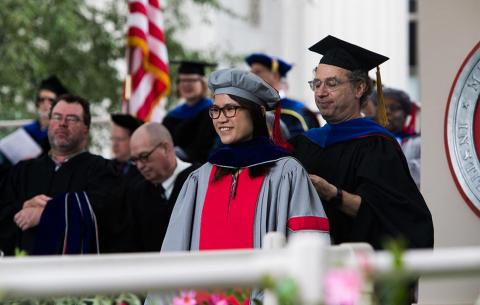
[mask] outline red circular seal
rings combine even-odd
[[[459,191],[466,202],[476,215],[480,217],[480,114],[480,43],[479,41],[465,59],[456,76],[450,92],[446,109],[444,128],[445,147],[450,170]]]

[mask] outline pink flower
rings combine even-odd
[[[335,269],[328,272],[325,278],[325,299],[326,305],[354,305],[359,304],[361,293],[362,278],[358,271],[350,269]]]
[[[228,303],[226,299],[222,296],[217,294],[213,294],[210,296],[209,305],[228,305]]]
[[[177,296],[173,298],[173,305],[197,305],[196,296],[196,292],[192,290],[190,291],[182,291],[180,292],[180,296]]]

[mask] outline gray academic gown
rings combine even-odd
[[[263,238],[267,232],[278,231],[288,236],[299,231],[293,231],[288,226],[288,220],[297,217],[314,216],[326,219],[326,215],[319,197],[305,170],[295,158],[289,157],[281,157],[270,170],[265,178],[258,197],[257,208],[255,213],[254,232],[254,248],[261,248]],[[199,250],[201,218],[204,200],[207,192],[208,184],[212,167],[212,163],[207,163],[189,175],[179,195],[172,214],[161,251],[178,251]],[[149,294],[145,304],[164,304],[166,295]],[[317,232],[329,238],[328,228],[309,232]]]
[[[284,233],[287,237],[294,232],[288,228],[288,219],[295,217],[315,216],[325,218],[326,216],[321,201],[305,170],[296,159],[289,157],[283,157],[277,161],[265,178],[259,195],[255,214],[254,231],[254,248],[261,248],[264,235],[268,232],[274,231]],[[195,250],[199,249],[201,218],[204,200],[206,195],[212,164],[206,163],[200,168],[190,174],[179,195],[173,211],[162,247],[162,251],[174,251]]]

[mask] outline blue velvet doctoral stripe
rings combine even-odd
[[[169,112],[167,115],[168,116],[179,119],[188,119],[193,117],[203,110],[213,105],[213,101],[211,99],[204,97],[192,106],[185,104],[178,106]]]
[[[210,155],[208,161],[213,164],[224,167],[242,168],[275,161],[280,158],[288,156],[289,154],[286,150],[276,145],[267,137],[258,137],[247,141],[230,145],[222,145],[213,151]]]
[[[85,192],[72,192],[59,195],[50,200],[43,211],[37,230],[33,255],[73,254],[92,253],[97,253],[97,227],[95,217],[92,210]]]
[[[302,115],[301,111],[305,108],[304,104],[299,101],[294,100],[289,98],[284,98],[280,100],[280,105],[282,109],[287,109],[292,110],[299,113],[301,115]]]
[[[394,140],[394,136],[386,129],[377,123],[370,119],[364,118],[359,118],[336,124],[327,124],[320,128],[315,128],[311,129],[305,133],[306,137],[323,148],[339,143],[362,137],[376,135],[382,135],[390,137]]]

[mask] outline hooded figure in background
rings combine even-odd
[[[38,117],[32,122],[24,126],[23,127],[28,134],[37,142],[42,149],[44,155],[50,150],[50,145],[48,139],[48,133],[49,115],[52,103],[60,96],[68,93],[68,91],[59,79],[54,75],[41,81],[36,97],[35,101]]]

